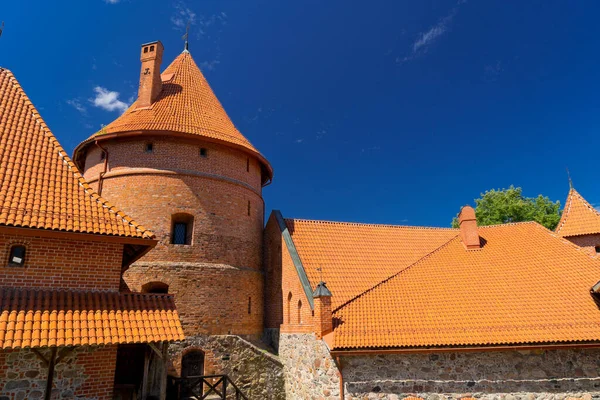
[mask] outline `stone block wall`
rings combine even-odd
[[[2,234],[0,238],[0,280],[3,286],[8,286],[28,288],[65,288],[81,290],[105,290],[118,291],[120,282],[123,245],[118,243],[111,243],[88,240],[94,235],[82,235],[80,239]],[[18,244],[25,245],[26,249],[24,266],[18,267],[7,265],[11,246]]]
[[[340,385],[338,369],[325,343],[321,340],[317,340],[314,333],[307,333],[291,334],[281,333],[279,340],[279,355],[284,367],[286,399],[291,400],[340,400]]]
[[[584,396],[596,398],[600,396],[600,349],[569,350],[457,352],[422,354],[406,354],[341,357],[346,400],[379,399],[401,399],[408,396],[416,396],[427,400],[456,399],[471,397],[486,399],[526,400],[580,398]]]
[[[175,376],[180,376],[182,358],[185,353],[191,350],[200,350],[205,353],[204,370],[204,375],[221,374],[227,374],[250,400],[285,400],[285,392],[283,366],[277,356],[272,355],[267,349],[260,347],[241,337],[233,335],[207,336],[199,335],[194,337],[189,337],[183,342],[172,344],[169,348],[170,369],[169,374]]]
[[[101,400],[112,400],[117,345],[100,347],[76,347],[69,353],[55,366],[52,399],[58,399],[66,398],[82,400],[92,399]],[[44,395],[46,386],[48,369],[36,355],[29,349],[21,350],[0,350],[0,400],[42,399]],[[46,358],[50,353],[50,349],[39,349]]]

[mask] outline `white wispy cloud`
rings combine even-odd
[[[95,97],[88,100],[96,107],[101,108],[107,111],[117,111],[122,114],[130,105],[118,99],[120,94],[120,93],[115,91],[111,91],[105,88],[98,86],[94,87]]]
[[[110,4],[115,4],[119,3],[120,0],[104,0],[105,3]]]
[[[79,99],[76,98],[72,99],[66,100],[66,103],[74,108],[81,113],[84,114],[87,112],[87,108],[83,105]]]
[[[220,60],[216,59],[209,61],[204,61],[200,63],[200,69],[203,70],[214,71],[217,65],[220,64]]]
[[[189,21],[190,25],[196,25],[196,13],[187,6],[184,2],[181,1],[174,4],[175,9],[174,13],[171,17],[171,21],[174,25],[173,29],[181,30],[185,29]]]
[[[411,53],[403,58],[399,57],[396,58],[396,62],[400,64],[413,59],[421,54],[426,53],[431,45],[435,42],[448,31],[453,20],[457,13],[460,6],[466,2],[466,0],[459,0],[449,13],[438,21],[434,26],[430,27],[427,31],[419,33],[418,37],[413,43]]]

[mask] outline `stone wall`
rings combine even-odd
[[[241,337],[232,335],[207,336],[200,335],[193,337],[188,337],[185,341],[170,345],[169,350],[169,357],[171,364],[169,368],[169,375],[180,376],[182,357],[189,350],[201,350],[205,353],[204,375],[227,374],[250,400],[282,400],[286,398],[284,385],[283,366],[277,356],[272,355],[267,349],[260,347]]]
[[[66,398],[82,400],[86,399],[112,399],[116,354],[116,346],[107,346],[103,347],[76,347],[63,358],[55,367],[52,399]],[[0,351],[0,400],[42,399],[44,395],[46,386],[48,369],[36,355],[29,349],[22,350],[6,350]],[[47,358],[50,353],[49,349],[38,350]]]
[[[339,376],[337,367],[325,343],[321,340],[317,340],[313,333],[291,334],[281,333],[279,340],[279,354],[284,365],[286,400],[338,400],[340,396]]]
[[[489,399],[505,399],[509,400],[522,399],[564,399],[570,397],[600,397],[600,349],[583,349],[579,350],[517,351],[463,352],[374,356],[341,357],[346,399],[401,399],[410,395],[430,400],[470,397]]]

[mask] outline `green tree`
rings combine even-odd
[[[478,225],[482,226],[500,224],[512,222],[535,221],[549,229],[552,230],[557,226],[561,216],[560,201],[553,202],[547,197],[541,195],[531,198],[524,197],[520,187],[516,188],[511,185],[508,189],[496,190],[493,189],[481,194],[481,198],[475,199],[475,209]],[[452,221],[452,227],[458,227],[458,215]]]

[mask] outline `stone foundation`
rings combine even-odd
[[[112,399],[116,354],[116,346],[107,346],[103,347],[76,347],[69,353],[55,366],[52,399],[58,399],[67,398],[80,400],[95,399]],[[0,400],[42,399],[45,393],[48,369],[34,352],[28,349],[22,350],[8,350],[0,351]],[[47,358],[50,353],[50,349],[44,348],[38,350]]]
[[[283,366],[277,356],[243,338],[233,335],[221,335],[217,336],[201,336],[189,337],[184,341],[169,346],[169,358],[171,362],[169,374],[175,376],[181,376],[181,365],[183,354],[190,350],[195,349],[203,351],[205,355],[204,368],[204,375],[227,374],[250,400],[281,400],[286,398],[284,385]]]
[[[466,352],[372,356],[341,357],[346,399],[401,399],[410,395],[430,400],[470,397],[486,399],[528,400],[541,399],[565,399],[569,397],[600,398],[600,349],[582,349],[578,350],[517,351]]]
[[[325,343],[320,340],[316,340],[315,334],[290,334],[282,333],[279,338],[279,354],[284,365],[286,400],[336,400],[340,399],[340,391],[338,370]]]

